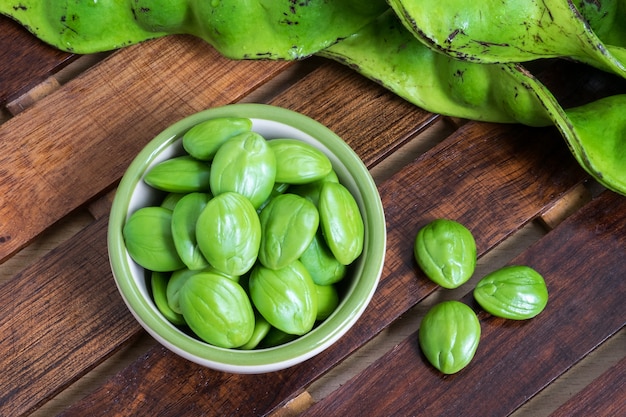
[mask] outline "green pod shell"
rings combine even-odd
[[[182,139],[183,148],[192,156],[200,160],[211,161],[220,147],[224,143],[230,138],[242,133],[251,131],[252,126],[252,122],[249,118],[229,117],[221,117],[202,122],[194,126],[185,133]]]
[[[185,323],[184,317],[178,312],[173,311],[170,307],[167,297],[167,288],[170,277],[167,273],[153,271],[151,275],[151,289],[154,302],[158,309],[168,321],[176,325],[184,325]]]
[[[502,268],[487,275],[478,282],[473,293],[474,297],[481,307],[494,316],[516,320],[521,320],[533,318],[545,309],[548,301],[548,292],[546,284],[542,276],[535,270],[527,266],[515,265]]]
[[[268,142],[274,153],[276,158],[276,182],[292,184],[302,184],[322,179],[330,173],[332,169],[332,165],[328,157],[321,151],[308,143],[293,139],[273,139]]]
[[[210,166],[206,163],[187,155],[169,159],[159,163],[147,172],[144,178],[145,182],[154,188],[165,191],[174,193],[205,192],[209,190],[210,182]]]
[[[256,132],[247,132],[228,139],[218,150],[212,162],[210,181],[211,190],[215,196],[225,192],[236,192],[248,198],[256,209],[264,203],[270,195],[274,187],[276,172],[276,162],[274,154],[263,137]]]
[[[181,259],[190,270],[200,270],[210,265],[202,254],[198,246],[196,236],[196,224],[199,216],[212,196],[207,193],[200,193],[196,192],[185,195],[176,205],[172,214],[172,234],[177,252]]]
[[[294,194],[286,193],[278,196],[271,200],[259,215],[261,227],[261,239],[258,259],[266,267],[272,269],[281,269],[298,259],[311,243],[319,226],[319,216],[318,211],[312,203],[304,198]]]
[[[307,270],[298,260],[279,270],[270,269],[260,265],[255,266],[250,276],[249,286],[250,296],[255,307],[272,326],[288,334],[303,335],[312,329],[316,319],[318,307],[317,302],[317,291],[314,283]]]
[[[334,256],[328,247],[320,230],[318,230],[310,244],[300,257],[300,260],[309,272],[314,282],[318,285],[328,285],[336,283],[342,280],[347,271],[347,266],[338,261]]]
[[[256,261],[259,249],[261,237],[261,228],[258,214],[248,199],[236,192],[226,192],[215,197],[209,201],[198,219],[196,226],[196,238],[200,249],[205,258],[216,269],[229,275],[240,276],[247,272]]]
[[[335,258],[344,265],[349,265],[362,253],[364,242],[364,223],[357,202],[347,188],[339,183],[325,182],[320,193],[319,205],[320,221],[324,238]]]
[[[213,345],[225,348],[233,348],[242,346],[249,341],[253,334],[255,325],[253,308],[247,295],[239,284],[221,275],[207,272],[202,272],[192,275],[180,290],[180,306],[185,320],[193,332],[201,339]]]
[[[334,285],[316,285],[316,289],[318,302],[318,306],[316,318],[317,321],[322,321],[329,317],[335,310],[339,304],[339,295],[337,289]]]
[[[182,268],[184,264],[178,255],[173,240],[171,229],[172,211],[161,207],[143,207],[134,212],[128,219],[123,228],[123,235],[126,247],[132,259],[147,270],[164,272],[176,270]]]
[[[477,258],[476,246],[474,238],[470,231],[463,225],[455,221],[447,219],[436,219],[420,229],[416,237],[414,245],[414,256],[418,264],[425,274],[435,283],[445,288],[451,289],[456,288],[468,281],[474,272]]]
[[[418,334],[419,344],[428,361],[436,368],[445,374],[454,374],[468,365],[474,357],[479,343],[481,332],[480,323],[474,311],[466,305],[458,301],[451,300],[439,303],[429,310],[422,320]]]

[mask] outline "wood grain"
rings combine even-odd
[[[0,190],[4,203],[0,208],[0,261],[25,245],[48,226],[84,203],[111,189],[139,150],[161,130],[182,118],[206,108],[230,103],[244,96],[290,64],[273,62],[237,62],[220,57],[210,46],[190,37],[170,37],[121,50],[93,69],[64,86],[58,93],[49,96],[0,126]]]
[[[60,51],[49,46],[40,41],[12,20],[0,15],[0,66],[0,106],[4,106],[8,102],[45,80],[51,74],[66,65],[74,59],[73,55]]]
[[[478,352],[468,367],[454,375],[443,375],[428,364],[419,347],[416,332],[352,380],[300,416],[332,415],[366,415],[370,416],[413,415],[444,416],[461,415],[471,409],[473,415],[508,415],[626,324],[626,306],[622,300],[626,290],[626,259],[622,256],[626,241],[626,199],[607,192],[566,221],[546,237],[511,263],[530,265],[544,276],[550,293],[549,304],[543,312],[532,320],[516,321],[501,319],[479,312],[482,331]],[[602,394],[602,399],[618,406],[626,401],[626,391]],[[470,292],[462,301],[480,311]],[[586,256],[592,250],[594,257]]]
[[[551,414],[550,417],[585,417],[589,416],[600,417],[609,417],[626,415],[626,368],[626,357],[595,380],[582,391],[577,394]]]
[[[1,344],[7,347],[0,356],[0,365],[4,371],[0,380],[0,415],[17,416],[26,414],[90,370],[140,331],[140,326],[128,311],[120,296],[110,273],[106,244],[106,219],[102,219],[82,231],[72,239],[14,278],[0,288],[0,326]]]

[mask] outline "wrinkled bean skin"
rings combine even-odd
[[[276,160],[276,182],[291,184],[302,184],[311,182],[322,179],[332,171],[332,165],[329,159],[322,151],[307,143],[294,139],[273,139],[268,142],[274,153]]]
[[[182,268],[184,264],[177,253],[173,239],[171,229],[172,211],[161,207],[145,207],[139,209],[130,216],[123,228],[123,235],[126,247],[132,259],[143,267],[152,271],[164,272],[176,270]]]
[[[293,194],[287,193],[276,197],[260,212],[261,234],[261,240],[258,259],[265,267],[273,269],[281,269],[298,259],[311,243],[317,231],[319,223],[319,213],[313,204],[304,198]]]
[[[236,192],[248,198],[256,209],[267,200],[273,190],[277,171],[276,159],[266,140],[256,132],[246,132],[233,137],[224,142],[215,155],[212,161],[210,179],[210,187],[213,194],[218,195],[224,192]]]
[[[516,320],[523,320],[535,317],[545,309],[548,301],[548,292],[546,284],[542,276],[537,271],[527,266],[515,265],[502,268],[487,275],[478,282],[473,293],[474,297],[482,308],[494,316]]]
[[[269,269],[261,265],[255,265],[250,276],[249,286],[250,296],[255,307],[272,326],[286,333],[296,335],[303,335],[311,330],[315,322],[318,310],[317,299],[317,291],[314,283],[305,267],[299,261],[295,261],[288,266],[278,270]]]
[[[472,309],[459,301],[443,301],[431,308],[423,318],[418,334],[419,344],[428,361],[436,368],[445,374],[453,374],[458,372],[469,364],[473,358],[478,347],[481,333],[480,322]]]
[[[206,342],[219,347],[230,348],[240,347],[249,341],[253,334],[255,325],[254,312],[248,296],[239,284],[221,275],[205,272],[201,272],[191,276],[180,290],[179,296],[182,313],[186,322],[196,335]]]
[[[210,265],[204,257],[197,244],[196,233],[196,226],[198,218],[212,196],[207,193],[189,193],[179,200],[172,213],[172,220],[171,224],[174,243],[178,254],[187,267],[192,270],[197,270],[205,268]]]
[[[254,208],[247,198],[233,192],[225,192],[215,197],[209,201],[198,219],[196,227],[196,236],[200,250],[209,263],[218,270],[229,275],[240,276],[246,273],[256,261],[260,245],[261,235],[261,228],[259,218]]]
[[[339,183],[325,182],[320,192],[319,205],[320,221],[323,234],[327,244],[335,258],[344,265],[349,265],[362,253],[364,242],[364,223],[357,202],[347,188]]]
[[[187,131],[183,136],[182,141],[183,147],[189,154],[197,159],[207,161],[212,160],[222,144],[232,137],[250,131],[252,127],[252,122],[249,118],[229,117],[224,117],[220,118],[212,119],[197,124]]]
[[[144,180],[150,186],[157,189],[173,193],[206,192],[210,190],[210,166],[207,164],[188,155],[184,155],[166,160],[156,165],[145,175]]]
[[[475,241],[470,231],[461,224],[455,221],[447,219],[436,219],[420,229],[416,237],[414,245],[414,256],[421,269],[432,281],[445,288],[451,289],[456,288],[468,281],[474,272],[477,259],[477,251]]]

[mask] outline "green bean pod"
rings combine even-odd
[[[488,64],[457,60],[428,48],[407,30],[391,10],[355,34],[319,53],[324,56],[346,64],[407,100],[431,112],[475,120],[506,123],[520,123],[530,126],[556,125],[577,161],[594,179],[613,191],[626,195],[626,166],[623,162],[626,148],[623,132],[625,127],[621,109],[626,108],[626,95],[612,96],[570,109],[563,109],[551,92],[522,66],[514,63]],[[622,20],[626,14],[621,11]]]
[[[463,0],[390,0],[389,3],[408,29],[426,45],[456,59],[485,63],[523,62],[540,58],[565,57],[626,77],[626,52],[623,48],[605,44],[600,40],[587,21],[570,0],[519,1],[515,0],[491,0],[470,4]]]
[[[236,59],[298,59],[306,57],[353,33],[388,7],[384,0],[375,0],[364,2],[352,0],[331,2],[320,0],[295,2],[288,0],[266,1],[215,0],[211,1],[173,0],[102,0],[95,2],[60,0],[0,0],[0,13],[12,17],[43,41],[65,51],[76,53],[92,53],[115,49],[151,39],[174,34],[190,34],[205,40],[226,57]]]

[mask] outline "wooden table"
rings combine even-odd
[[[0,416],[111,416],[115,415],[202,416],[466,415],[471,416],[609,416],[626,415],[626,198],[595,186],[574,161],[555,129],[472,122],[443,117],[420,110],[340,64],[313,57],[301,62],[237,62],[222,58],[207,43],[179,35],[153,41],[108,54],[76,57],[49,48],[4,17],[0,19],[0,195],[0,369]],[[233,375],[202,368],[167,351],[147,335],[129,313],[115,287],[109,267],[106,244],[107,217],[115,187],[132,158],[157,133],[179,119],[206,108],[242,101],[268,103],[301,112],[328,126],[347,141],[368,165],[379,187],[386,214],[388,231],[386,262],[379,287],[367,311],[352,330],[335,345],[313,359],[285,371],[261,375]],[[443,376],[425,362],[415,339],[419,322],[430,306],[444,299],[460,299],[478,310],[483,336],[472,364],[456,375]],[[480,258],[476,276],[466,285],[454,291],[438,289],[419,272],[412,258],[412,242],[419,227],[439,216],[462,221],[475,234]],[[551,297],[547,309],[535,319],[522,322],[504,321],[480,311],[470,293],[480,277],[504,264],[529,264],[545,276]],[[569,63],[555,62],[543,74],[565,100],[582,101],[607,93],[626,93],[623,81]]]

